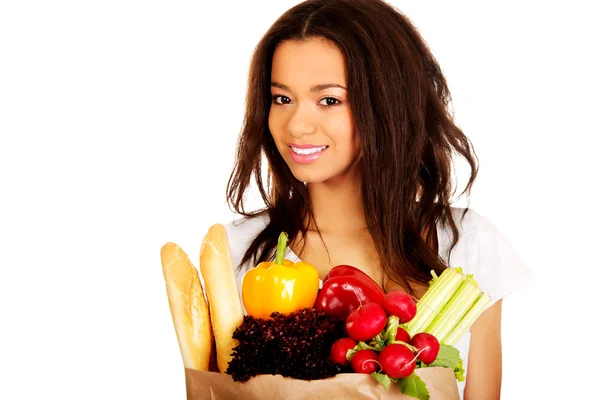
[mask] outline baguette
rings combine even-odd
[[[234,268],[227,237],[224,225],[216,224],[210,227],[202,242],[200,253],[200,270],[205,284],[216,348],[218,369],[221,373],[225,373],[232,358],[233,347],[237,346],[237,341],[232,338],[234,331],[243,323],[243,312],[234,272]]]
[[[213,352],[213,337],[209,311],[197,270],[191,263],[187,254],[177,244],[168,242],[161,249],[161,258],[163,273],[165,280],[170,309],[185,367],[202,371],[208,371],[212,364]]]

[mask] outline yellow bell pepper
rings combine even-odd
[[[282,233],[279,238],[276,258],[275,262],[262,262],[245,274],[242,281],[242,296],[245,309],[249,315],[259,318],[268,319],[273,312],[288,314],[306,308],[313,307],[319,290],[319,278],[318,271],[311,264],[304,262],[293,262],[284,258],[288,239],[286,234]]]

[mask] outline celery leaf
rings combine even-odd
[[[456,378],[459,382],[461,382],[465,381],[465,372],[463,368],[463,361],[461,357],[459,364],[458,365],[454,367],[454,371]]]

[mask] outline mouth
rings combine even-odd
[[[305,164],[310,163],[315,161],[322,156],[323,153],[330,147],[326,145],[322,146],[312,146],[314,145],[302,146],[288,145],[290,155],[293,160],[298,163]]]

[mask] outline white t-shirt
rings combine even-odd
[[[437,229],[440,256],[452,267],[461,266],[464,274],[473,274],[482,291],[490,296],[492,300],[490,306],[519,288],[532,278],[532,274],[516,251],[490,221],[472,209],[469,210],[461,222],[463,208],[452,207],[452,213],[459,232],[459,239],[448,259],[448,250],[451,244],[452,234],[451,230],[438,224]],[[244,272],[255,266],[246,264],[238,271],[241,260],[250,244],[254,239],[265,227],[268,222],[268,216],[262,216],[250,219],[239,218],[224,226],[227,233],[234,266],[236,270],[236,278],[241,298],[241,283]],[[466,373],[467,368],[470,334],[466,333],[455,346],[460,351]],[[288,246],[285,258],[295,262],[299,259]],[[459,382],[459,391],[462,400],[465,382]]]

